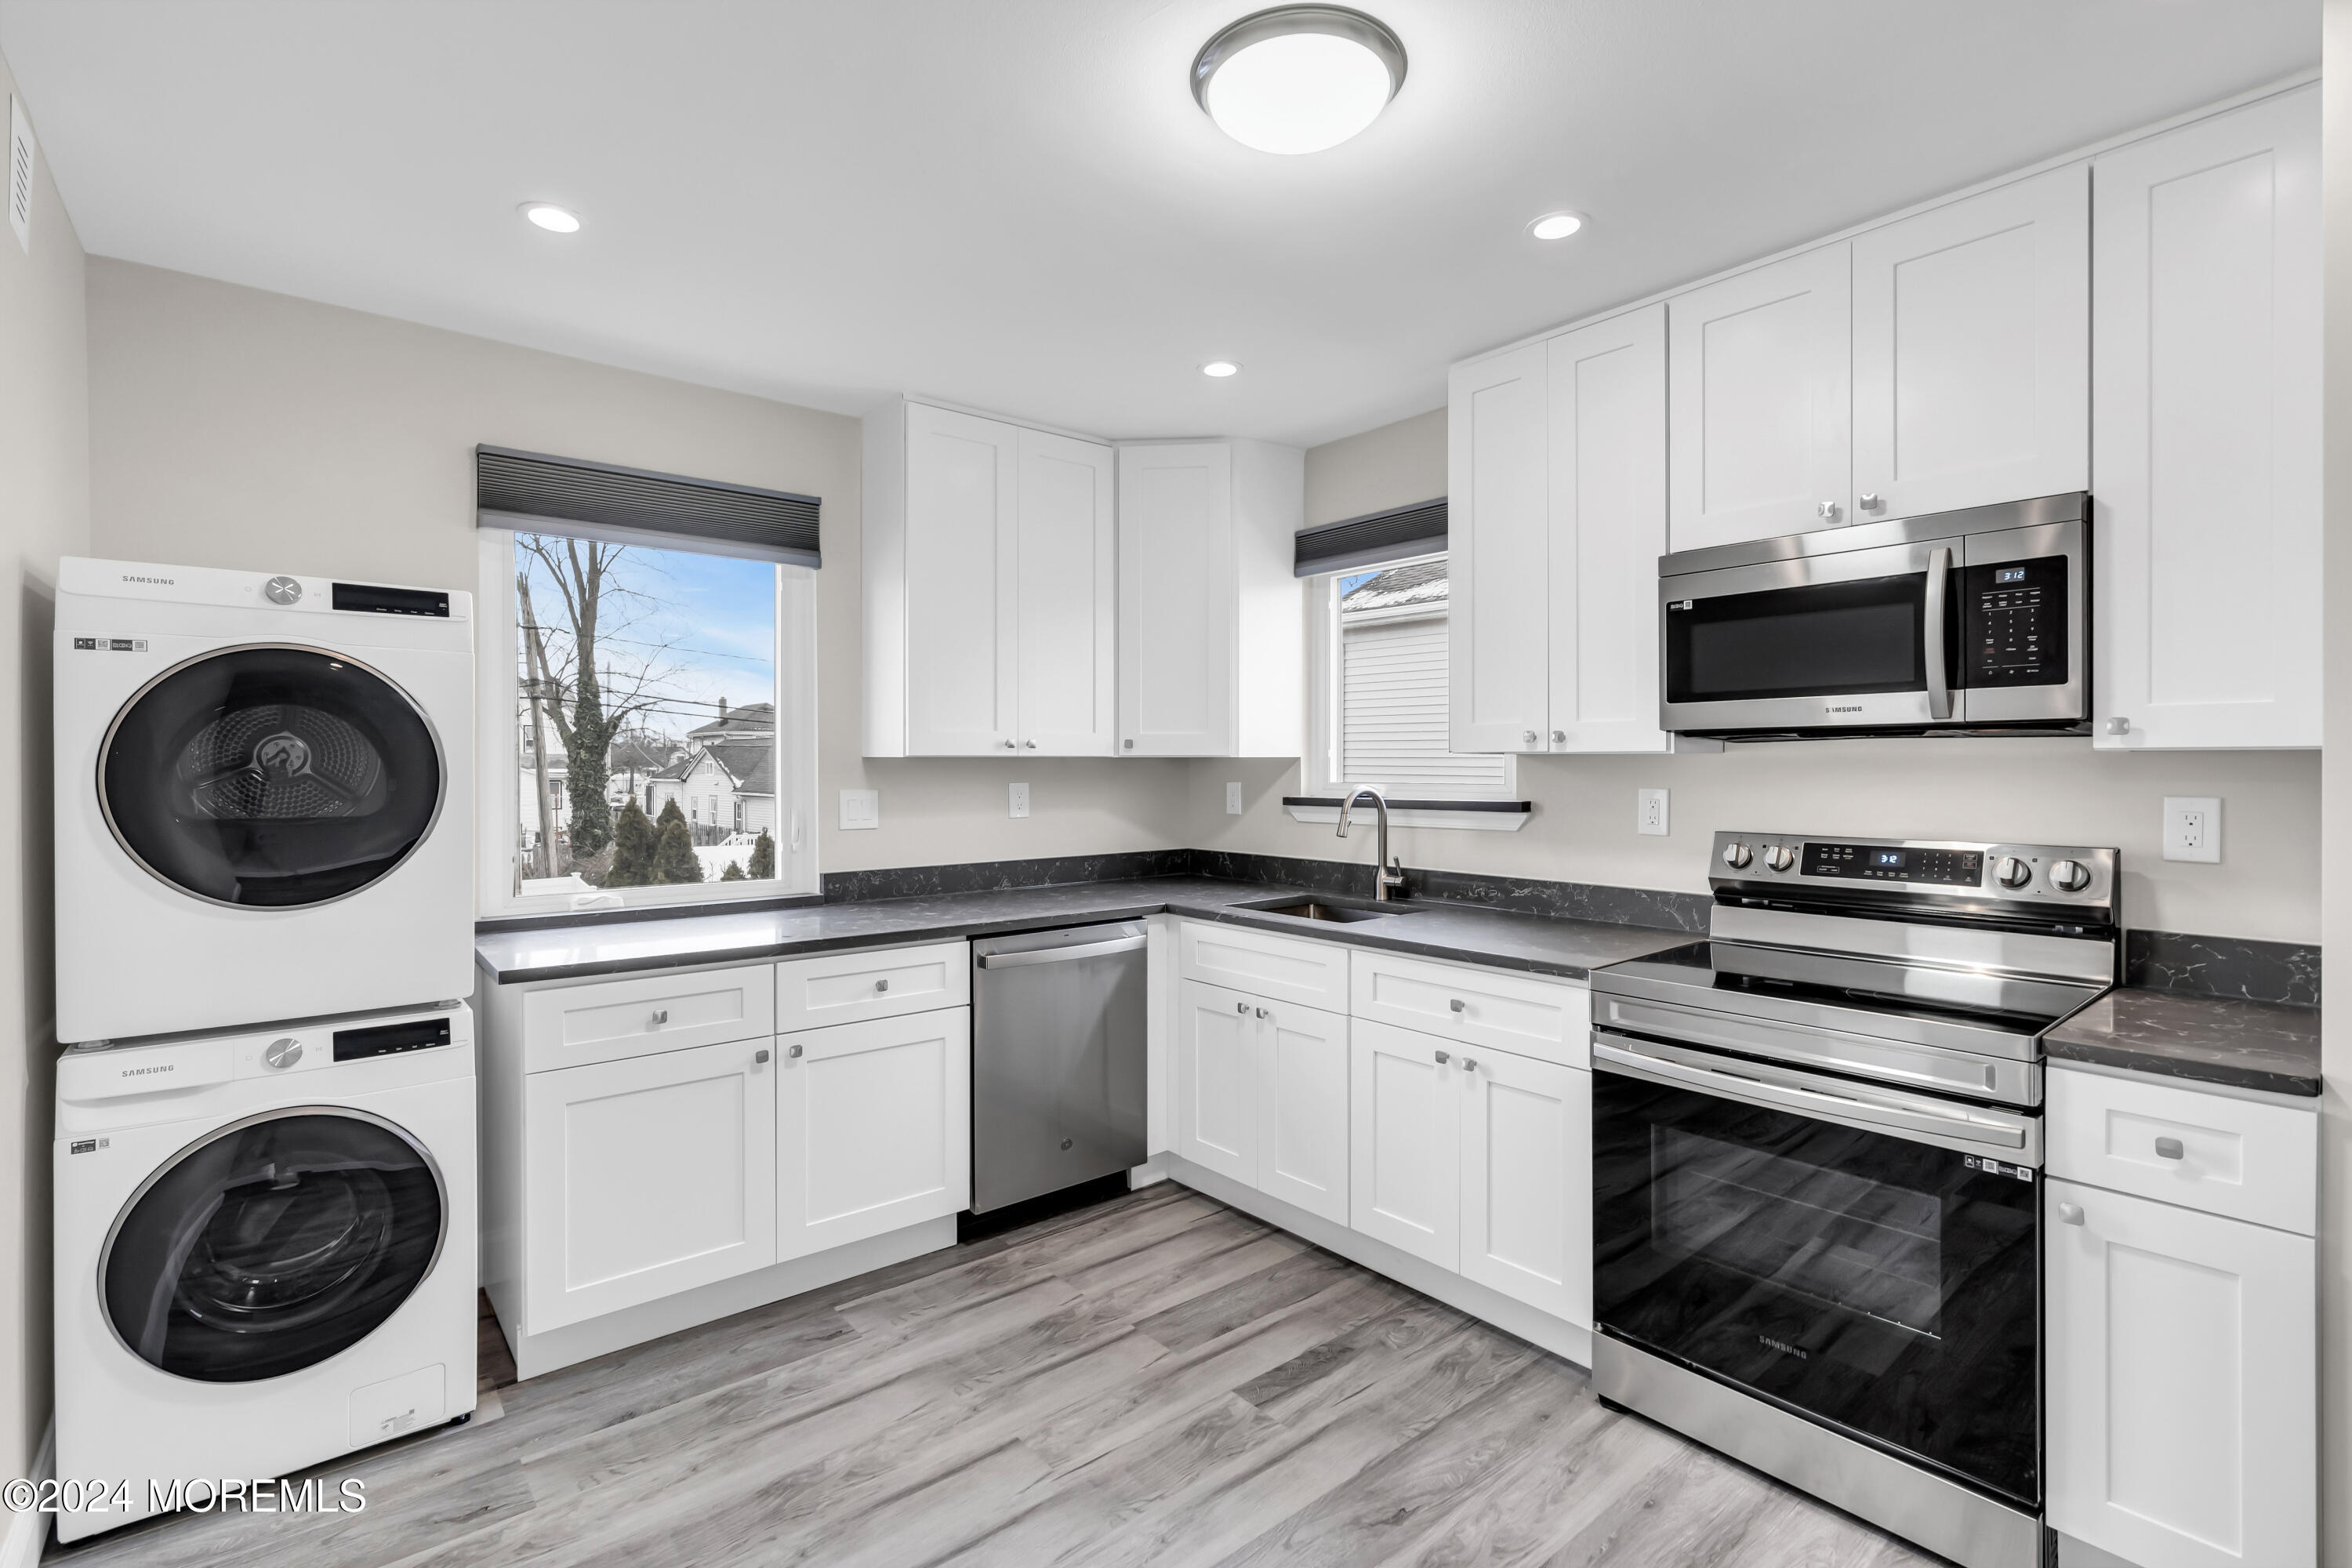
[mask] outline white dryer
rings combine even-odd
[[[427,1004],[472,993],[472,632],[470,595],[294,576],[68,558],[61,563],[55,644],[57,1034],[67,1042],[114,1039]]]
[[[421,1427],[469,1415],[476,1406],[477,1264],[476,1097],[472,1017],[465,1005],[64,1053],[58,1063],[55,1152],[55,1359],[58,1475],[78,1479],[83,1510],[58,1515],[58,1537],[68,1542],[142,1518],[228,1479],[275,1478]]]

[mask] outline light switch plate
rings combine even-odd
[[[1666,836],[1669,832],[1669,790],[1663,788],[1644,788],[1637,790],[1637,831],[1642,835]]]
[[[1238,782],[1228,782],[1225,787],[1225,810],[1228,815],[1242,815],[1244,810],[1243,798],[1243,785]]]
[[[1024,782],[1015,782],[1009,784],[1009,814],[1012,818],[1027,818],[1030,815],[1030,785]]]
[[[869,830],[878,827],[878,791],[868,790],[842,790],[839,796],[839,827],[843,830]]]
[[[2218,797],[2165,797],[2163,804],[2162,858],[2167,860],[2217,863],[2221,859],[2221,799]]]

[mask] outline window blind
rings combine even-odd
[[[1505,795],[1507,759],[1499,755],[1458,755],[1449,752],[1448,622],[1442,612],[1412,618],[1342,626],[1341,753],[1345,784],[1374,784],[1393,795],[1427,799],[1494,799]]]
[[[477,447],[478,524],[482,527],[520,531],[545,531],[660,548],[692,548],[705,552],[818,567],[820,498],[482,445]]]
[[[1295,542],[1294,571],[1300,577],[1374,567],[1447,550],[1447,502],[1442,498],[1298,531]]]

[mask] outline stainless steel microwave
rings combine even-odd
[[[1874,733],[2086,731],[2090,714],[2088,495],[2071,494],[1678,552],[1661,558],[1662,729],[1686,735],[1759,738]]]

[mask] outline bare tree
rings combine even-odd
[[[646,615],[645,596],[620,585],[614,573],[629,547],[590,540],[517,533],[516,548],[541,566],[558,591],[566,625],[554,627],[562,639],[551,650],[545,626],[531,610],[528,563],[518,574],[519,600],[549,700],[547,708],[567,755],[572,855],[576,862],[600,853],[611,839],[612,821],[606,792],[612,742],[634,715],[656,706],[677,671],[659,662],[671,643],[645,644],[621,636]],[[605,643],[649,647],[651,652],[615,660]]]

